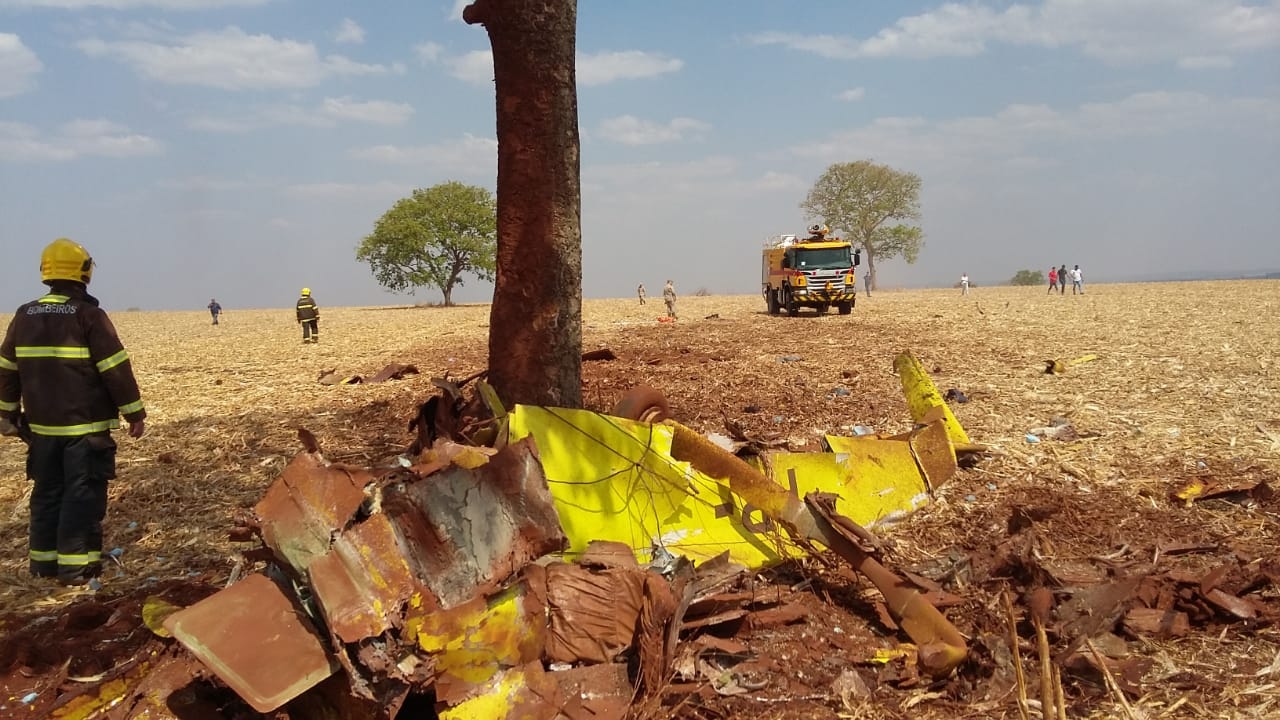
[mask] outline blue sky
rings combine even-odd
[[[920,174],[926,246],[915,266],[892,260],[878,267],[882,286],[948,286],[966,271],[978,285],[1006,281],[1017,269],[1080,264],[1093,282],[1193,272],[1229,274],[1280,268],[1280,0],[1059,0],[964,3],[590,0],[579,4],[578,67],[582,160],[584,292],[587,297],[627,297],[641,281],[653,292],[669,277],[682,292],[758,292],[759,246],[767,235],[799,231],[809,222],[797,205],[827,164],[868,158]],[[485,31],[459,20],[464,2],[283,0],[0,0],[0,307],[12,307],[38,293],[38,251],[58,235],[82,241],[99,262],[92,289],[109,308],[199,309],[215,295],[226,308],[290,306],[304,284],[327,306],[438,301],[438,291],[391,296],[354,257],[354,247],[382,212],[412,189],[454,179],[493,188],[497,169],[491,68]],[[491,289],[473,280],[454,295],[459,301],[486,301]]]

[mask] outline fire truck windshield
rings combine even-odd
[[[837,248],[818,248],[810,249],[796,248],[793,268],[800,270],[821,270],[844,269],[853,267],[849,247],[839,247]]]

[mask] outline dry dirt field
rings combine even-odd
[[[860,299],[852,316],[770,317],[758,296],[682,298],[675,326],[657,323],[662,303],[601,299],[584,303],[584,351],[608,346],[619,358],[584,365],[585,399],[591,409],[607,410],[627,388],[646,382],[667,394],[677,418],[698,429],[722,431],[727,418],[755,435],[777,435],[799,449],[860,424],[896,433],[911,427],[892,362],[899,350],[914,350],[941,389],[958,388],[969,400],[951,407],[974,441],[990,445],[992,452],[940,489],[933,504],[881,534],[889,541],[888,563],[934,580],[952,596],[944,612],[971,639],[972,657],[953,678],[930,685],[866,663],[869,652],[895,636],[878,620],[869,586],[847,572],[806,561],[762,575],[812,610],[799,624],[737,635],[756,654],[766,685],[738,698],[693,692],[666,713],[684,717],[1020,717],[1010,654],[1006,591],[1012,602],[1032,699],[1039,697],[1027,592],[1049,586],[1059,604],[1048,635],[1063,669],[1069,717],[1252,718],[1280,715],[1280,556],[1280,504],[1269,492],[1280,468],[1280,281],[1089,285],[1084,296],[1046,296],[1044,288],[977,288],[967,298],[952,290],[886,291]],[[241,547],[226,538],[237,512],[252,505],[299,447],[297,428],[313,431],[329,459],[368,465],[396,455],[411,441],[406,421],[433,391],[430,376],[467,376],[485,366],[488,306],[454,308],[323,308],[322,344],[303,346],[290,309],[229,311],[215,328],[203,312],[113,312],[113,318],[132,357],[149,412],[149,435],[135,442],[120,436],[119,477],[112,485],[105,546],[121,550],[106,570],[99,603],[180,581],[225,584]],[[27,483],[18,441],[0,442],[0,608],[5,636],[45,617],[49,638],[78,631],[64,613],[91,593],[65,590],[25,577]],[[1139,602],[1185,614],[1187,626],[1162,638],[1116,620]],[[321,371],[369,375],[392,361],[416,364],[423,374],[379,385],[321,385]],[[39,670],[39,655],[0,648],[0,675],[12,681]],[[1098,657],[1069,642],[1111,628],[1120,647],[1098,648],[1111,675],[1097,672]],[[1238,490],[1223,497],[1184,502],[1171,496],[1193,480]],[[1029,430],[1050,426],[1055,416],[1068,419],[1076,435],[1028,442]],[[856,668],[872,689],[841,695],[831,683],[846,668]],[[1067,359],[1098,356],[1059,375],[1045,374],[1045,359]],[[34,717],[0,696],[0,717]],[[70,674],[92,676],[97,670],[81,656]]]

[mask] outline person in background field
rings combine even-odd
[[[1058,277],[1060,294],[1065,295],[1065,289],[1067,281],[1067,270],[1064,263],[1058,268]]]
[[[962,290],[962,295],[969,295],[969,278],[967,273],[963,273],[960,282]]]
[[[1058,274],[1056,268],[1051,267],[1048,274],[1049,283],[1048,294],[1052,294],[1053,290],[1057,289],[1058,279]]]
[[[302,327],[304,343],[318,343],[318,327],[319,313],[318,306],[312,297],[310,288],[303,287],[296,305],[296,315],[297,321]]]
[[[212,325],[219,325],[219,316],[222,310],[221,306],[215,299],[211,299],[209,305],[207,306],[212,316]]]
[[[644,305],[646,301],[646,290],[642,282],[638,287],[637,292],[639,300],[639,304]]]
[[[871,275],[869,271],[865,273],[863,278],[864,282],[864,288],[867,298],[871,297]],[[855,288],[855,295],[856,293],[856,286]]]
[[[129,357],[105,311],[87,291],[95,263],[83,246],[61,237],[46,247],[41,256],[41,281],[50,287],[47,294],[18,308],[0,345],[0,434],[21,437],[27,444],[26,472],[33,482],[29,506],[29,571],[33,576],[54,578],[66,585],[84,585],[100,573],[103,542],[102,524],[108,506],[108,481],[115,477],[116,444],[109,431],[120,427],[119,416],[124,415],[130,437],[141,438],[145,432],[145,411]]]
[[[672,280],[667,280],[663,292],[663,297],[668,317],[674,320],[677,316],[675,307],[676,303],[676,295]]]
[[[1070,275],[1073,287],[1073,295],[1077,294],[1077,292],[1082,295],[1084,293],[1082,285],[1082,272],[1078,264],[1074,266],[1074,267]]]

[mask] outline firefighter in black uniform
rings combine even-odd
[[[296,315],[297,321],[302,327],[304,343],[318,343],[318,328],[319,312],[318,307],[311,295],[311,289],[303,287],[296,305]]]
[[[116,445],[109,431],[120,427],[119,416],[124,415],[131,438],[144,435],[146,414],[128,355],[106,313],[86,290],[95,265],[85,248],[70,240],[59,238],[45,248],[41,258],[41,280],[50,287],[47,295],[18,307],[0,347],[0,433],[20,436],[28,443],[27,472],[34,484],[30,500],[29,567],[33,575],[57,578],[65,584],[83,584],[101,571],[102,525],[108,503],[107,481],[115,476]]]

